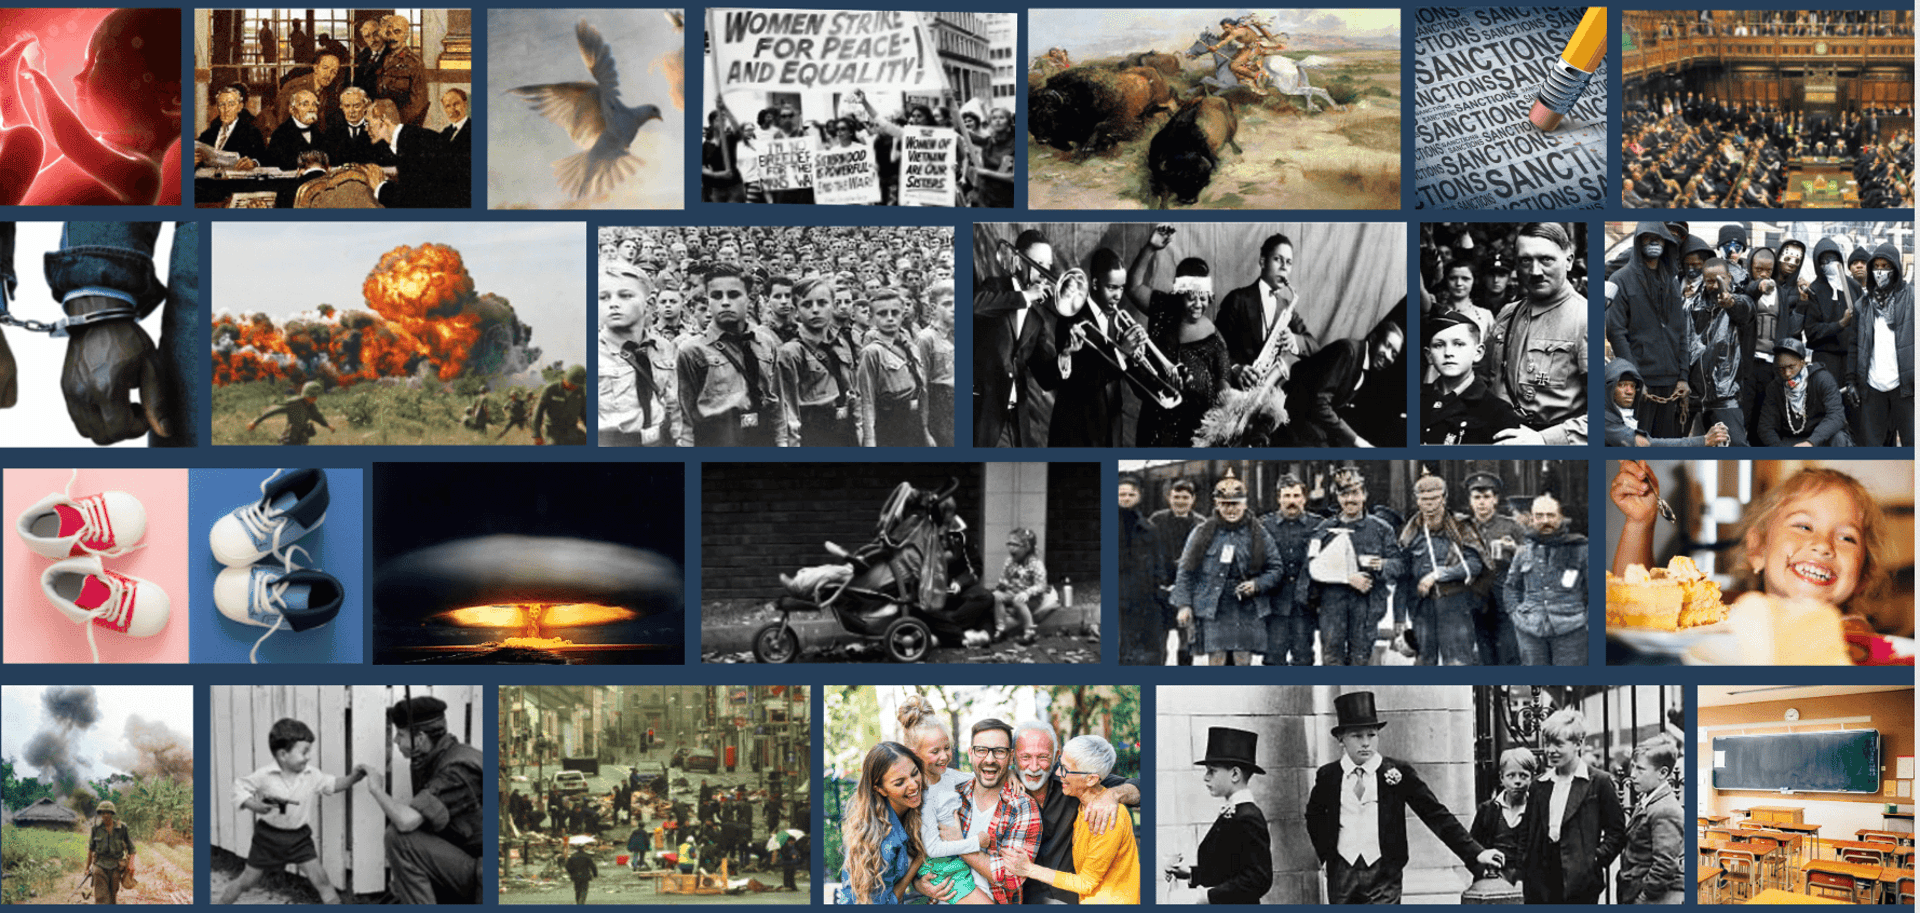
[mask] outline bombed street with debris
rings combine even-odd
[[[504,904],[806,903],[810,900],[809,703],[806,686],[505,686],[501,690],[499,901]]]

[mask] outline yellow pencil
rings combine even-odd
[[[1560,124],[1564,116],[1581,97],[1605,55],[1607,36],[1607,12],[1605,8],[1591,7],[1587,11],[1568,42],[1560,58],[1555,61],[1530,110],[1529,121],[1542,132],[1553,132]]]

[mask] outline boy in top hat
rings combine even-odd
[[[1206,766],[1205,783],[1210,796],[1226,800],[1222,810],[1198,848],[1196,865],[1183,866],[1177,856],[1167,873],[1173,878],[1190,882],[1192,887],[1205,889],[1204,904],[1257,904],[1273,883],[1270,829],[1262,811],[1254,804],[1249,785],[1251,775],[1266,773],[1254,760],[1258,733],[1225,727],[1210,727],[1206,755],[1194,764]]]
[[[1505,865],[1501,851],[1481,847],[1408,763],[1379,755],[1376,745],[1379,731],[1386,724],[1376,716],[1373,693],[1361,690],[1336,697],[1337,724],[1331,731],[1345,751],[1341,760],[1320,767],[1305,810],[1306,825],[1316,853],[1326,869],[1328,903],[1400,903],[1403,872],[1408,860],[1405,811],[1410,807],[1437,837],[1470,868]]]

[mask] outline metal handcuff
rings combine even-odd
[[[51,323],[16,317],[10,311],[11,299],[7,282],[0,279],[0,325],[17,327],[32,332],[45,333],[56,339],[70,336],[72,330],[95,324],[121,320],[139,320],[135,308],[124,304],[79,315],[70,315]]]

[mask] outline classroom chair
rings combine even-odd
[[[1855,880],[1850,876],[1814,870],[1808,872],[1805,893],[1809,895],[1841,899],[1849,903],[1857,903]]]
[[[1899,879],[1896,884],[1897,902],[1902,905],[1915,905],[1915,877],[1907,876]]]
[[[1841,849],[1839,859],[1844,862],[1863,865],[1884,866],[1886,862],[1884,854],[1863,848],[1847,847]]]
[[[1740,903],[1756,894],[1756,858],[1747,853],[1727,848],[1728,851],[1715,853],[1718,863],[1723,870],[1722,882],[1725,886],[1725,891],[1721,893],[1722,902]]]
[[[1782,843],[1759,837],[1751,837],[1745,842],[1744,847],[1754,852],[1758,867],[1757,877],[1764,886],[1785,888],[1787,884],[1784,877],[1786,862]]]
[[[1885,843],[1895,845],[1899,845],[1899,840],[1895,835],[1886,833],[1867,832],[1859,835],[1859,839],[1863,842]]]

